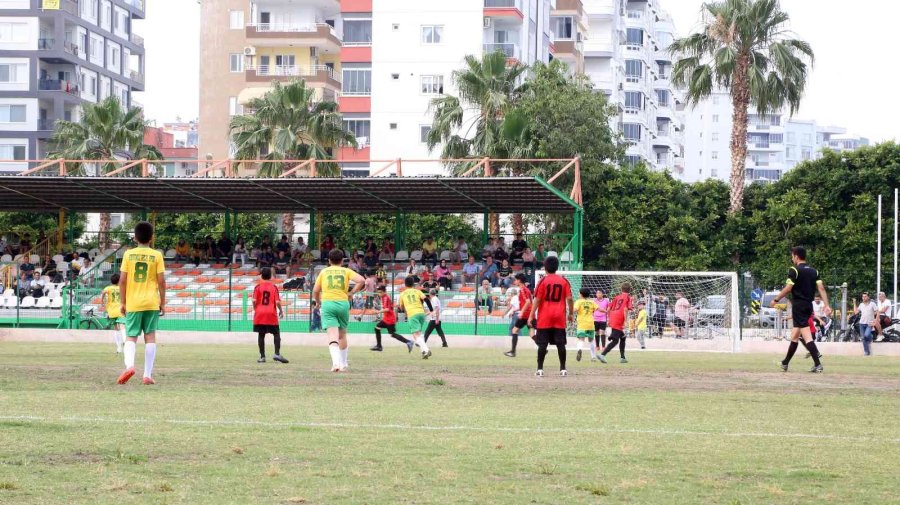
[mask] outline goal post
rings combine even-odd
[[[592,298],[599,290],[611,298],[619,294],[623,283],[628,282],[631,286],[631,292],[636,308],[638,302],[644,301],[648,316],[648,332],[654,338],[661,338],[671,344],[671,339],[679,340],[679,327],[683,327],[683,340],[705,341],[706,345],[674,346],[678,348],[697,348],[736,352],[740,351],[740,311],[738,278],[736,272],[678,272],[656,271],[560,271],[556,273],[569,280],[573,290],[573,298],[578,299],[580,288],[589,288]],[[546,274],[540,270],[537,274],[538,281]]]

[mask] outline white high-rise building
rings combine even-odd
[[[589,30],[584,42],[584,71],[593,81],[597,89],[605,93],[620,110],[616,125],[630,144],[626,153],[629,162],[635,163],[641,161],[656,169],[681,173],[684,169],[683,147],[684,129],[680,96],[671,85],[672,55],[666,50],[675,38],[675,27],[669,14],[663,10],[657,0],[582,0]]]

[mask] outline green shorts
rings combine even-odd
[[[144,335],[156,332],[159,318],[159,310],[152,310],[148,311],[127,312],[125,317],[126,333],[126,337],[135,338],[139,337],[143,333]]]
[[[322,302],[321,311],[321,316],[322,328],[325,329],[336,327],[340,329],[346,329],[349,324],[349,316],[350,306],[349,301],[329,301],[327,300]]]
[[[111,324],[117,324],[115,325],[122,324],[126,324],[126,318],[124,317],[120,317],[116,318],[109,318],[110,325]]]
[[[576,336],[576,338],[591,338],[591,339],[595,337],[595,332],[592,330],[578,330]]]
[[[427,325],[425,314],[416,314],[408,317],[408,322],[411,333],[420,333],[424,331]]]

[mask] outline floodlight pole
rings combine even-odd
[[[882,270],[881,265],[882,235],[882,195],[878,195],[877,212],[877,243],[876,266],[876,287],[875,291],[877,295],[881,290],[881,274]]]

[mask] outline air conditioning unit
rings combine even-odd
[[[246,46],[243,51],[245,56],[254,56],[256,55],[256,51],[255,47],[251,46]]]
[[[489,17],[484,17],[483,20],[483,24],[484,28],[491,28],[492,24],[492,19]]]

